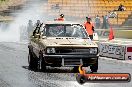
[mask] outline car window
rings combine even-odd
[[[61,25],[55,24],[51,24],[50,26],[50,24],[46,26],[46,36],[49,37],[72,37],[83,38],[87,38],[88,36],[84,28],[82,28],[84,27],[78,24],[70,25],[72,24],[61,24],[63,25],[59,24]]]
[[[49,26],[48,29],[48,36],[55,37],[59,37],[57,36],[61,37],[64,36],[64,25],[51,25],[53,26]]]
[[[83,38],[87,38],[88,36],[85,30],[82,25],[76,24],[75,25],[67,26],[66,27],[66,36],[71,37]]]
[[[78,25],[74,25],[72,26],[66,26],[66,36],[71,37],[84,37],[84,34],[82,29],[84,29]]]

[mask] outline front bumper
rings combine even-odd
[[[49,64],[57,65],[66,66],[77,66],[81,64],[85,66],[89,66],[88,65],[96,63],[98,59],[98,55],[46,55],[44,54],[43,56],[46,63]]]
[[[99,56],[97,55],[49,55],[43,54],[44,59],[45,58],[49,57],[47,58],[93,58],[94,57],[95,58]]]

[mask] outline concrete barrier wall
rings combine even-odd
[[[130,41],[124,41],[126,42],[119,40],[111,40],[113,41],[108,41],[100,42],[98,43],[99,47],[99,51],[100,51],[99,55],[102,56],[109,58],[112,58],[122,60],[132,60],[132,42]]]
[[[103,42],[104,43],[100,43],[99,46],[100,52],[100,56],[102,56],[110,58],[120,59],[125,60],[125,46],[124,46],[119,43],[117,45],[117,43]]]
[[[114,30],[114,34],[116,38],[123,38],[132,39],[132,30]]]
[[[124,30],[126,29],[122,30],[117,30],[119,29],[115,30],[113,28],[115,38],[123,38],[132,39],[132,30]],[[95,32],[97,33],[99,37],[104,38],[108,38],[109,33],[109,29],[96,29]]]

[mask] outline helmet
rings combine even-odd
[[[64,14],[59,15],[62,17],[64,17]]]
[[[91,19],[91,17],[86,17],[86,19]]]

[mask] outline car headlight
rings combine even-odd
[[[55,51],[56,53],[55,48],[47,48],[47,53],[55,53]]]
[[[90,54],[97,54],[98,52],[98,48],[90,48]]]

